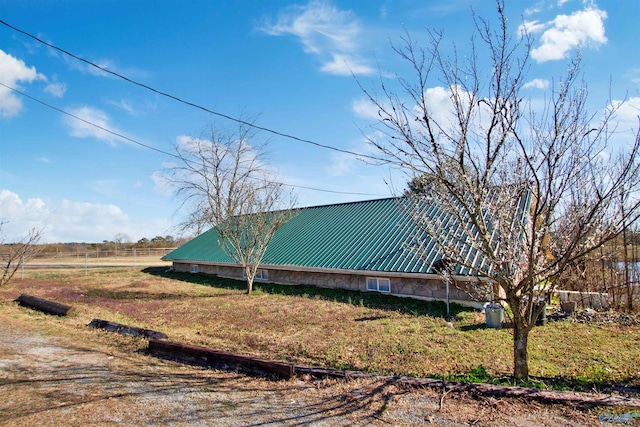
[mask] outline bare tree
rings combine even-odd
[[[114,237],[113,241],[116,246],[116,248],[121,248],[125,246],[130,243],[131,243],[131,239],[127,234],[123,233],[117,233]]]
[[[633,193],[638,191],[638,166],[639,134],[630,137],[626,149],[614,149],[611,143],[615,107],[609,103],[602,116],[590,115],[586,110],[587,93],[585,84],[580,80],[580,56],[571,61],[566,75],[554,84],[543,108],[535,108],[524,92],[532,41],[525,32],[519,38],[508,28],[503,1],[498,0],[497,27],[476,16],[470,55],[461,60],[457,56],[444,54],[441,33],[429,30],[429,44],[420,48],[407,34],[396,51],[411,67],[415,74],[409,79],[400,78],[401,89],[392,90],[382,81],[381,96],[363,89],[369,100],[377,106],[380,120],[375,128],[385,136],[372,136],[368,139],[379,150],[381,159],[396,165],[415,178],[407,195],[407,209],[414,221],[437,247],[441,255],[460,272],[483,277],[499,287],[502,299],[512,310],[514,374],[515,379],[528,379],[528,336],[543,308],[539,301],[547,299],[553,291],[559,276],[569,265],[617,236],[625,223],[632,223],[639,215],[638,197],[631,197],[624,207],[619,201],[621,192]],[[449,113],[431,101],[438,92],[445,92],[450,102]],[[490,59],[490,68],[481,71],[478,61],[480,55]],[[435,213],[425,214],[424,205],[435,206]],[[446,87],[432,88],[436,81]]]
[[[2,276],[0,280],[0,286],[4,285],[10,281],[18,269],[27,261],[38,253],[40,249],[37,245],[42,235],[42,229],[33,228],[20,240],[13,243],[6,243],[4,235],[2,233],[2,227],[5,221],[0,221],[0,260],[2,267]]]
[[[168,178],[176,190],[176,194],[183,200],[183,206],[189,206],[189,213],[182,225],[183,229],[194,229],[199,233],[206,227],[214,226],[218,234],[219,244],[232,259],[243,267],[247,280],[247,293],[251,293],[256,272],[271,240],[278,228],[292,217],[296,199],[292,194],[284,191],[283,185],[274,180],[266,163],[266,143],[254,143],[254,132],[247,125],[239,125],[235,133],[212,125],[202,137],[181,142],[175,148],[181,163],[169,169]]]

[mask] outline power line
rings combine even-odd
[[[75,59],[85,63],[90,66],[117,77],[138,86],[181,103],[204,111],[217,116],[269,133],[286,138],[342,153],[352,155],[361,158],[365,158],[376,161],[380,160],[373,156],[342,149],[310,140],[298,137],[254,124],[207,108],[180,98],[165,92],[161,91],[103,67],[43,40],[25,31],[13,26],[0,19],[0,23],[11,29],[20,33]]]
[[[167,155],[179,158],[176,154],[173,154],[143,143],[121,134],[99,125],[68,112],[38,99],[5,84],[0,81],[0,86],[2,86],[29,99],[49,108],[83,122],[99,129],[113,135],[148,149]]]
[[[69,112],[54,106],[34,97],[12,87],[0,82],[0,86],[4,87],[46,107],[73,118],[103,131],[135,144],[147,149],[182,160],[187,160],[176,154],[165,151],[143,143],[131,138],[82,118]],[[351,192],[347,192],[332,190],[318,188],[277,182],[279,184],[290,187],[328,193],[348,195],[373,196],[383,196],[378,194]]]

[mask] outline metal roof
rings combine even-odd
[[[432,241],[417,228],[400,204],[401,197],[311,207],[298,210],[298,214],[278,229],[269,246],[262,261],[262,265],[289,266],[328,269],[411,273],[429,273],[431,264],[443,256]],[[235,263],[219,246],[217,231],[213,228],[166,255],[163,259],[188,262]],[[425,215],[431,217],[442,214],[436,207],[424,205]],[[482,262],[474,251],[469,250],[467,256],[477,265]],[[466,274],[458,269],[457,274]]]

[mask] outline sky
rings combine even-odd
[[[496,2],[489,0],[293,0],[193,1],[0,0],[0,79],[0,219],[4,222],[0,235],[7,242],[16,240],[34,226],[43,230],[42,242],[100,242],[124,235],[132,241],[166,235],[179,236],[176,225],[185,217],[179,200],[161,177],[174,159],[169,155],[180,140],[198,137],[207,126],[233,126],[232,118],[253,118],[256,125],[274,132],[259,132],[255,138],[269,142],[269,163],[279,179],[296,193],[299,207],[390,197],[403,188],[408,177],[386,166],[363,162],[355,156],[301,140],[356,153],[376,154],[365,140],[377,113],[363,95],[363,89],[380,92],[380,82],[397,89],[399,78],[411,78],[410,69],[394,51],[405,33],[421,44],[428,42],[426,28],[444,32],[444,50],[468,56],[473,26],[472,13],[496,23]],[[596,115],[612,101],[627,100],[619,114],[619,132],[632,137],[640,112],[640,0],[508,1],[505,10],[513,37],[518,37],[523,24],[534,38],[525,92],[533,99],[544,100],[574,54],[581,51],[584,77],[589,89],[589,109]],[[447,95],[442,81],[435,79],[429,84],[434,97]],[[128,81],[95,68],[64,51],[125,77]],[[486,52],[481,52],[479,65],[486,64]],[[159,92],[187,101],[182,103]]]

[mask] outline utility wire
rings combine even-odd
[[[47,103],[12,87],[0,82],[0,86],[4,87],[29,99],[51,109],[80,121],[108,133],[140,146],[177,159],[191,161],[176,154],[165,151],[143,143],[131,138],[94,123],[71,113]],[[291,184],[276,182],[279,184],[290,187],[328,193],[348,195],[373,196],[383,196],[379,194],[349,192],[345,192]]]
[[[5,84],[0,81],[0,86],[2,86],[29,99],[49,108],[73,118],[83,122],[99,129],[113,135],[143,147],[160,153],[178,158],[180,158],[178,155],[167,152],[149,145],[143,143],[121,134],[87,120],[40,100]]]
[[[13,30],[18,32],[62,53],[85,63],[90,66],[117,77],[138,86],[181,103],[204,111],[217,116],[272,134],[334,151],[372,160],[379,161],[379,159],[373,156],[342,149],[295,136],[264,127],[230,116],[226,114],[214,111],[199,105],[182,99],[178,97],[156,89],[152,87],[136,81],[94,63],[47,42],[25,31],[13,26],[0,19],[0,23]]]

